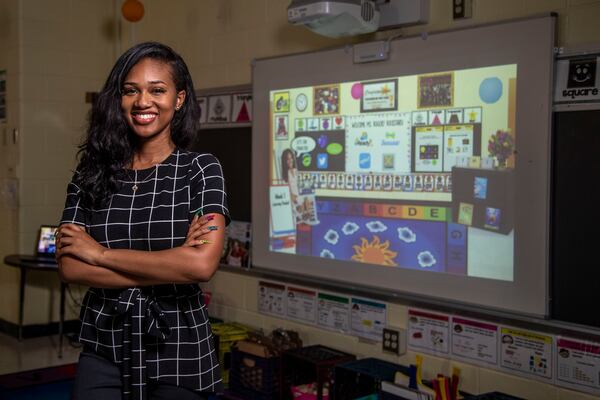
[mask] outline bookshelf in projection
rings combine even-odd
[[[513,280],[514,231],[513,227],[514,183],[515,109],[517,66],[513,64],[365,81],[341,82],[324,85],[270,91],[270,251],[403,268],[450,273],[509,281]]]

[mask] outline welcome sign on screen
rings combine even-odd
[[[514,158],[517,66],[513,64],[366,81],[342,82],[310,87],[270,91],[271,197],[270,251],[391,267],[514,281]]]

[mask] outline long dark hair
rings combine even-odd
[[[288,182],[288,173],[290,168],[288,167],[287,163],[287,159],[288,155],[291,155],[293,161],[293,165],[292,168],[296,168],[296,158],[294,152],[290,149],[285,149],[282,153],[281,157],[282,173],[282,179],[286,182]]]
[[[191,76],[183,59],[171,47],[155,42],[146,42],[134,46],[121,55],[112,69],[103,87],[94,102],[89,117],[89,123],[86,136],[78,151],[79,163],[77,169],[76,182],[81,189],[81,201],[87,207],[100,207],[106,204],[111,195],[119,189],[118,179],[120,171],[131,162],[137,145],[137,140],[124,118],[121,108],[121,99],[124,80],[131,69],[143,59],[149,58],[163,62],[170,66],[173,80],[177,91],[185,90],[186,94],[184,102],[171,121],[171,139],[177,148],[187,148],[199,128],[200,108],[196,101],[194,88]]]

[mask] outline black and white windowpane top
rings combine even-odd
[[[152,380],[200,391],[214,392],[221,390],[221,376],[207,313],[200,288],[195,284],[170,284],[126,289],[110,289],[90,288],[84,298],[80,316],[82,322],[80,340],[85,348],[118,364],[122,372],[124,398],[143,399],[146,395],[146,383]],[[86,230],[94,239],[107,248],[158,251],[180,246],[184,243],[190,222],[195,214],[220,213],[229,221],[224,181],[221,166],[216,158],[209,154],[200,154],[176,149],[166,160],[149,169],[124,171],[120,189],[112,195],[105,209],[86,209],[80,205],[80,189],[76,184],[76,175],[68,186],[66,203],[60,224],[73,223],[85,226]]]

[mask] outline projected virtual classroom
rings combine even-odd
[[[270,251],[364,263],[386,267],[412,269],[510,281],[514,280],[514,231],[513,222],[516,131],[515,125],[517,65],[513,64],[364,81],[341,82],[324,85],[270,91]]]

